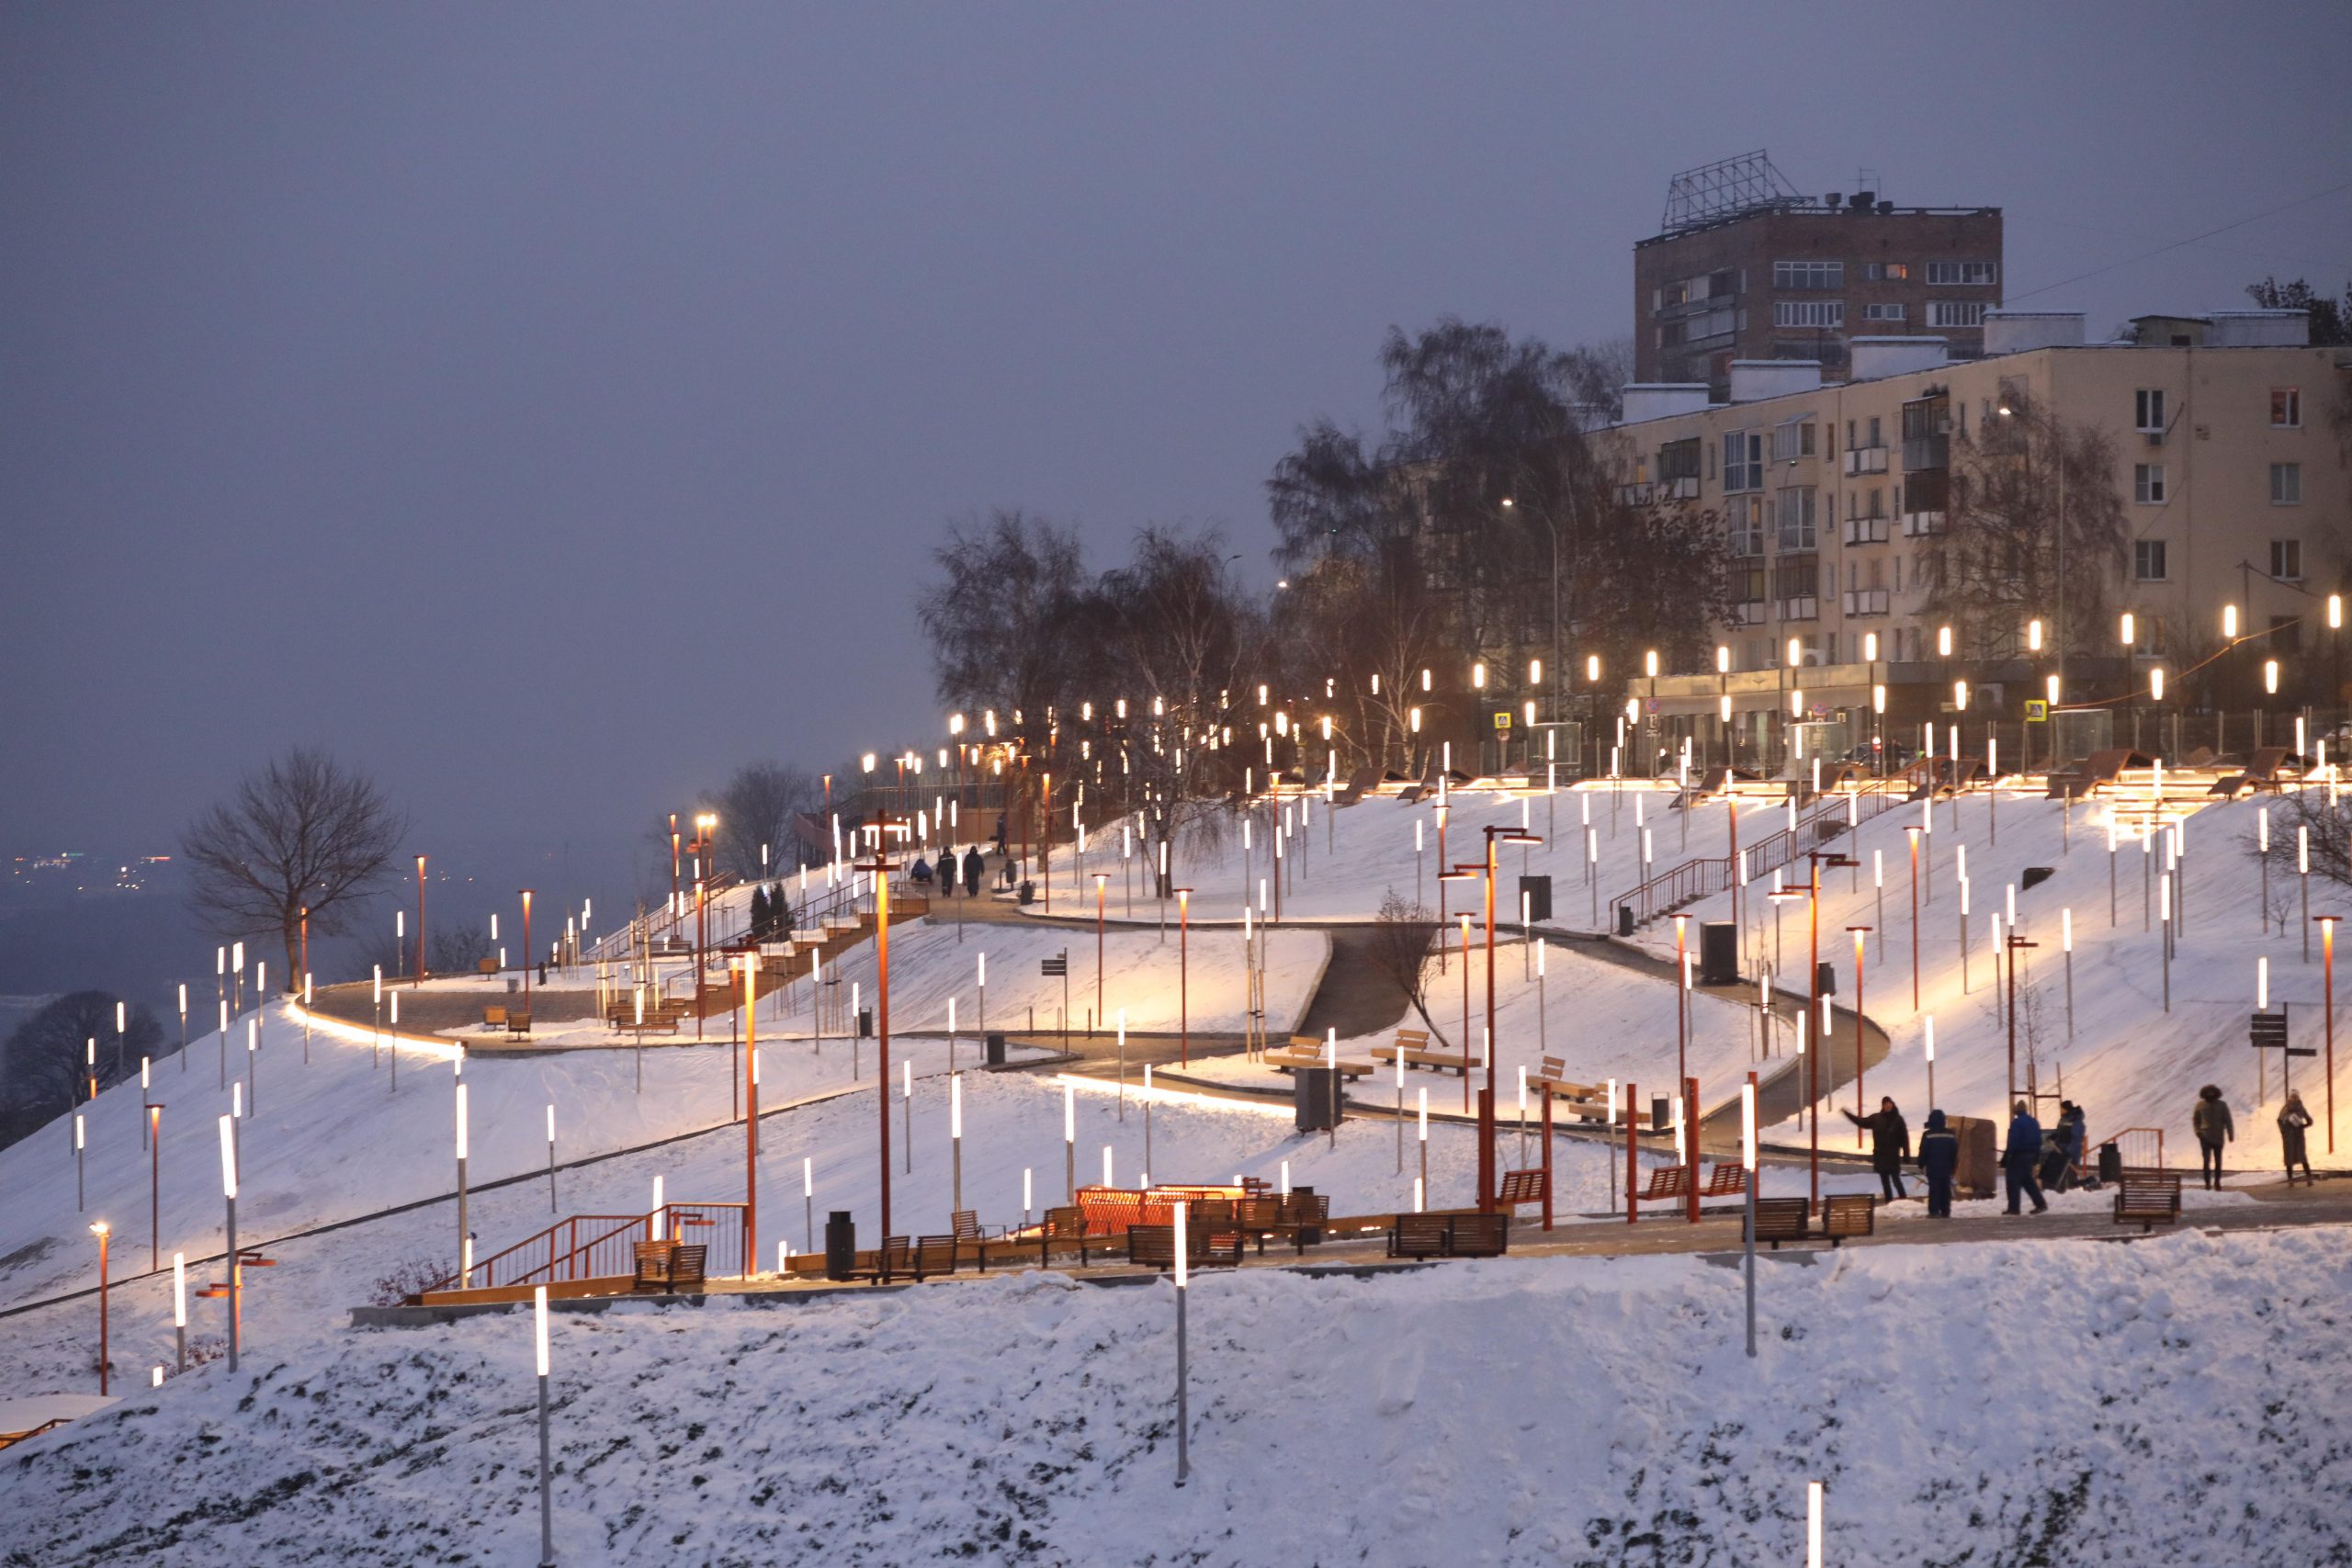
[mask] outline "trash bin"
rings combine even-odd
[[[2118,1145],[2112,1141],[2103,1143],[2098,1147],[2097,1170],[2098,1179],[2103,1185],[2120,1182],[2122,1172],[2122,1163]]]
[[[1654,1096],[1651,1102],[1652,1108],[1651,1117],[1653,1132],[1663,1133],[1671,1130],[1669,1097]]]
[[[1552,878],[1549,874],[1536,875],[1530,874],[1519,877],[1520,907],[1527,910],[1529,920],[1536,923],[1548,922],[1553,917],[1552,896]]]
[[[1004,1066],[1006,1060],[1006,1037],[1002,1032],[990,1032],[985,1037],[985,1064],[989,1066]]]
[[[848,1211],[831,1211],[824,1232],[827,1279],[834,1280],[848,1280],[854,1269],[856,1243],[853,1213]]]
[[[856,1032],[859,1038],[869,1038],[873,1036],[873,1010],[869,1008],[860,1010],[857,1015],[857,1027]]]
[[[1617,934],[1622,937],[1632,937],[1635,931],[1635,922],[1633,908],[1629,905],[1618,906]]]
[[[1035,883],[1024,879],[1019,885],[1017,891],[1017,903],[1025,906],[1035,902]]]
[[[1817,962],[1815,986],[1820,996],[1834,996],[1837,992],[1837,982],[1834,964],[1826,959]]]
[[[1702,922],[1700,931],[1700,979],[1702,984],[1713,986],[1730,986],[1737,983],[1737,929],[1729,921]]]
[[[1321,1225],[1303,1225],[1300,1231],[1299,1241],[1302,1246],[1320,1246],[1325,1238]],[[1292,1189],[1293,1197],[1312,1198],[1317,1190],[1313,1186],[1296,1186]]]
[[[1337,1094],[1339,1075],[1335,1068],[1322,1066],[1293,1068],[1295,1129],[1302,1132],[1326,1131],[1333,1127],[1338,1118]]]

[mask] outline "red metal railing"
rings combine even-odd
[[[2122,1166],[2127,1169],[2165,1170],[2165,1134],[2163,1129],[2152,1127],[2129,1127],[2089,1143],[2086,1157],[2092,1161],[2095,1169],[2096,1151],[2106,1143],[2113,1142],[2117,1146]]]
[[[1847,828],[1849,808],[1855,822],[1867,821],[1908,797],[1904,785],[1891,783],[1823,795],[1814,808],[1801,815],[1795,830],[1784,827],[1742,849],[1750,878],[1765,875],[1800,857],[1807,842],[1821,842]],[[1726,891],[1736,878],[1736,857],[1728,855],[1691,859],[1657,874],[1612,900],[1611,908],[1632,906],[1636,925],[1645,924],[1698,898]]]
[[[576,1215],[566,1218],[487,1258],[475,1261],[470,1281],[462,1281],[456,1271],[424,1288],[421,1295],[465,1288],[484,1289],[557,1283],[633,1273],[635,1243],[655,1239],[655,1220],[659,1217],[661,1236],[707,1247],[705,1273],[712,1278],[743,1274],[743,1203],[737,1201],[667,1202],[658,1211],[632,1215]]]

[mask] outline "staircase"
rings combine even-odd
[[[1909,798],[1909,786],[1894,780],[1876,787],[1826,795],[1799,818],[1795,829],[1783,828],[1742,849],[1739,854],[1694,858],[1657,874],[1611,900],[1611,908],[1631,907],[1637,928],[1696,901],[1730,888],[1738,876],[1738,862],[1744,858],[1749,878],[1765,875],[1800,857],[1809,847],[1828,841],[1848,829],[1849,810],[1856,824],[1868,820]]]

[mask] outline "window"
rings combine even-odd
[[[1753,496],[1738,496],[1729,499],[1726,508],[1730,554],[1736,558],[1758,557],[1763,553],[1763,536],[1760,498]]]
[[[1906,307],[1900,303],[1870,303],[1863,306],[1862,318],[1868,321],[1901,322],[1906,320]]]
[[[1837,328],[1844,325],[1844,301],[1834,300],[1779,300],[1774,302],[1774,326],[1779,327],[1804,328]]]
[[[2269,466],[2270,486],[2270,499],[2273,504],[2300,504],[2302,498],[2300,463],[2274,463]]]
[[[2301,425],[2299,388],[2273,388],[2270,391],[2270,423],[2275,428],[2298,428]]]
[[[1874,448],[1883,446],[1881,416],[1870,416],[1868,423],[1868,446]]]
[[[1816,490],[1813,487],[1784,487],[1777,492],[1778,547],[1783,551],[1809,551],[1817,548],[1816,514]]]
[[[2166,542],[2159,539],[2136,540],[2133,548],[2133,575],[2137,581],[2159,581],[2166,580]]]
[[[2144,433],[2161,433],[2165,429],[2165,391],[2161,389],[2143,389],[2135,391],[2135,430]]]
[[[1723,439],[1724,463],[1724,488],[1728,493],[1760,489],[1763,437],[1761,432],[1734,431],[1725,434]]]
[[[1928,301],[1928,324],[1933,327],[1960,328],[1973,328],[1982,326],[1987,307],[1980,302]]]
[[[1908,264],[1899,263],[1873,263],[1863,264],[1863,275],[1866,281],[1901,281],[1908,278],[1910,269]]]
[[[1774,265],[1773,286],[1776,289],[1838,289],[1843,288],[1844,264],[1840,261],[1776,261]]]
[[[1701,442],[1697,436],[1662,444],[1658,450],[1657,469],[1659,479],[1663,481],[1698,479],[1701,461]]]
[[[2273,539],[2269,543],[2269,574],[2275,581],[2300,581],[2302,577],[2300,538]]]
[[[1997,282],[1998,264],[1987,261],[1934,261],[1927,264],[1926,281],[1931,285],[1988,286]]]
[[[2165,472],[2165,466],[2158,464],[2139,464],[2134,467],[2135,501],[2142,504],[2163,504],[2166,502]]]

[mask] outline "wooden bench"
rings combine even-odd
[[[956,1236],[950,1235],[922,1235],[916,1243],[911,1260],[912,1277],[919,1281],[928,1277],[955,1273],[957,1265],[959,1250]]]
[[[2140,1223],[2147,1235],[2155,1224],[2174,1224],[2179,1218],[2181,1184],[2179,1175],[2127,1171],[2120,1177],[2112,1215],[2117,1224]]]
[[[527,1010],[515,1010],[508,1012],[506,1019],[507,1032],[510,1038],[520,1038],[530,1034],[532,1027],[532,1014]]]
[[[894,1278],[912,1273],[914,1269],[914,1253],[908,1235],[884,1236],[880,1247],[872,1254],[873,1261],[867,1268],[852,1270],[849,1277],[878,1283],[888,1283]]]
[[[1344,1078],[1351,1079],[1370,1076],[1375,1069],[1372,1063],[1342,1058],[1334,1062],[1327,1056],[1325,1042],[1311,1037],[1294,1035],[1287,1047],[1264,1053],[1263,1061],[1280,1071],[1288,1072],[1299,1067],[1316,1067],[1334,1066]]]
[[[1544,1201],[1546,1171],[1540,1168],[1502,1172],[1498,1201],[1511,1208],[1522,1203],[1539,1203]]]
[[[1768,1244],[1775,1251],[1782,1241],[1802,1241],[1809,1236],[1810,1202],[1804,1197],[1759,1198],[1755,1202],[1755,1240]]]
[[[1042,1266],[1050,1267],[1052,1253],[1056,1244],[1077,1245],[1082,1268],[1091,1262],[1084,1210],[1075,1205],[1047,1209],[1039,1230]]]
[[[1829,1239],[1834,1249],[1849,1237],[1873,1235],[1876,1200],[1871,1194],[1828,1195],[1823,1199],[1821,1234]]]
[[[1397,1214],[1394,1219],[1388,1238],[1387,1256],[1391,1258],[1409,1258],[1418,1261],[1446,1253],[1448,1237],[1447,1216],[1437,1214]]]
[[[1690,1168],[1686,1166],[1677,1165],[1652,1169],[1646,1189],[1638,1196],[1641,1202],[1653,1202],[1686,1198],[1690,1190]]]
[[[1471,1065],[1466,1052],[1430,1049],[1427,1032],[1399,1029],[1390,1045],[1374,1045],[1372,1055],[1376,1061],[1403,1061],[1406,1066],[1459,1072],[1465,1076]]]
[[[689,1245],[665,1239],[634,1243],[634,1269],[631,1292],[675,1294],[699,1294],[705,1290],[706,1246]]]
[[[1719,1162],[1711,1168],[1702,1192],[1702,1200],[1730,1196],[1744,1196],[1747,1190],[1747,1171],[1742,1164]]]
[[[1565,1078],[1565,1061],[1559,1057],[1544,1056],[1539,1072],[1529,1079],[1531,1087],[1538,1089],[1554,1101],[1555,1111],[1563,1111],[1585,1122],[1606,1122],[1612,1116],[1605,1087],[1573,1082]]]
[[[483,1026],[485,1030],[495,1030],[504,1028],[508,1021],[508,1010],[503,1007],[486,1006],[483,1010]]]
[[[478,961],[476,965],[478,973],[486,976],[495,975],[500,970],[497,959],[493,957],[483,957]]]
[[[1295,1190],[1288,1198],[1279,1199],[1278,1234],[1287,1235],[1293,1242],[1295,1253],[1302,1255],[1306,1245],[1321,1245],[1329,1220],[1330,1196],[1307,1190]]]

